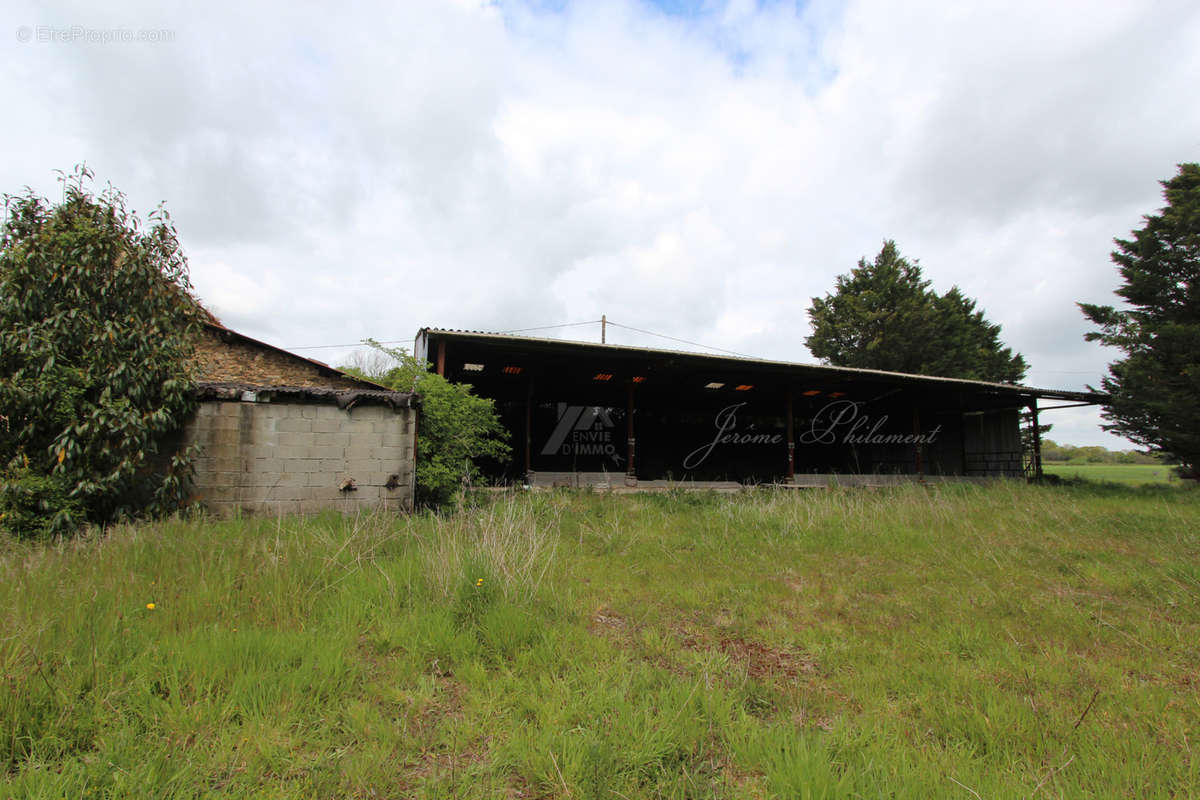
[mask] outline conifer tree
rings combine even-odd
[[[919,264],[902,257],[894,241],[887,240],[872,263],[862,258],[850,274],[838,276],[834,293],[813,300],[809,312],[813,333],[804,341],[815,357],[834,365],[1010,383],[1020,382],[1028,368],[1023,358],[1001,343],[999,326],[988,322],[975,303],[956,287],[939,296],[923,276]]]
[[[1164,453],[1178,461],[1182,476],[1200,480],[1200,163],[1179,164],[1177,176],[1161,183],[1167,205],[1157,214],[1144,217],[1145,224],[1128,239],[1115,239],[1117,248],[1111,255],[1124,282],[1114,292],[1127,303],[1127,308],[1080,303],[1081,311],[1100,328],[1084,337],[1123,349],[1126,357],[1111,364],[1101,386],[1113,399],[1101,414],[1107,421],[1105,428],[1153,451]]]

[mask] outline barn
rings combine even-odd
[[[470,331],[424,328],[417,333],[413,353],[451,381],[472,384],[477,395],[492,399],[512,439],[513,455],[510,461],[486,466],[494,480],[535,485],[660,485],[686,481],[723,485],[773,483],[798,486],[924,480],[1020,477],[1041,474],[1037,444],[1024,453],[1021,431],[1022,413],[1063,407],[1104,403],[1103,394],[879,371]]]

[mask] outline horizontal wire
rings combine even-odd
[[[608,324],[629,330],[694,346],[729,354],[745,358],[756,358],[743,353],[674,337],[614,322],[609,319]]]

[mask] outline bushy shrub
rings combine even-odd
[[[148,228],[126,206],[124,196],[111,188],[96,196],[89,191],[90,172],[82,167],[62,178],[65,199],[57,206],[27,190],[20,196],[5,195],[5,217],[0,243],[0,474],[0,525],[22,536],[69,532],[84,523],[101,523],[174,509],[185,497],[189,463],[187,456],[159,451],[165,439],[179,428],[192,408],[189,368],[201,311],[189,293],[187,265],[168,215],[162,208],[149,215]]]

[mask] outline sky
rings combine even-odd
[[[1109,257],[1113,245],[1163,205],[1160,184],[1183,162],[1200,160],[1200,6],[1192,2],[834,2],[471,0],[369,4],[259,3],[230,7],[116,1],[7,3],[0,15],[1,192],[61,196],[55,172],[86,161],[99,187],[115,185],[143,216],[164,201],[180,233],[197,295],[228,327],[331,364],[347,363],[365,337],[409,346],[420,326],[506,332],[606,318],[671,339],[610,327],[609,342],[690,350],[683,340],[763,358],[809,362],[807,308],[863,257],[871,259],[890,238],[941,292],[956,284],[1002,327],[1002,338],[1032,364],[1026,384],[1072,390],[1097,384],[1117,352],[1083,340],[1089,328],[1075,302],[1115,303],[1119,277]],[[1130,444],[1100,430],[1097,409],[1047,411],[1055,441],[1123,448]],[[528,333],[599,341],[598,323]]]

